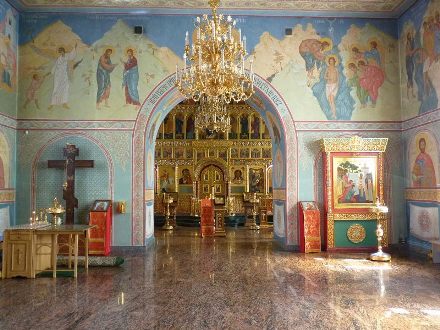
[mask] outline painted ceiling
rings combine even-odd
[[[220,8],[225,9],[238,10],[279,11],[313,11],[336,12],[362,12],[391,13],[396,12],[403,6],[415,1],[407,0],[323,0],[254,0],[250,1],[244,0],[221,0],[220,4]],[[174,1],[166,0],[14,0],[26,9],[45,9],[88,8],[107,9],[111,8],[132,9],[200,9],[209,8],[207,0],[178,0]]]

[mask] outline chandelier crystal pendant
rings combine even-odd
[[[195,125],[196,129],[207,129],[210,131],[225,132],[230,129],[230,119],[227,110],[227,104],[220,100],[203,95],[200,99],[200,103],[199,108],[195,115]]]
[[[200,103],[200,109],[203,113],[196,117],[196,126],[199,118],[199,126],[204,122],[217,123],[213,126],[223,127],[226,120],[223,116],[226,111],[225,105],[233,102],[245,101],[254,93],[252,61],[250,61],[249,70],[245,70],[246,48],[246,37],[241,35],[241,30],[235,30],[236,21],[230,16],[225,16],[216,12],[219,5],[219,0],[210,0],[209,4],[212,10],[212,16],[205,15],[196,18],[194,36],[192,46],[187,30],[185,40],[185,48],[183,56],[184,67],[180,70],[176,64],[176,86],[185,97]],[[209,120],[205,117],[211,114]]]

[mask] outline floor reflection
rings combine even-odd
[[[409,328],[440,328],[440,266],[412,260],[394,254],[391,264],[367,261],[368,254],[303,254],[281,251],[277,248],[271,231],[253,231],[244,229],[228,229],[227,238],[200,238],[197,229],[179,228],[171,232],[157,230],[154,245],[149,248],[116,248],[114,254],[125,256],[125,263],[120,267],[89,268],[88,276],[82,271],[77,279],[69,278],[14,279],[0,281],[0,329],[40,328],[51,329],[67,328],[110,329],[183,328],[235,328],[239,329],[282,328],[346,329]]]

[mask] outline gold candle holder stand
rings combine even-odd
[[[378,201],[377,200],[375,209],[373,210],[376,212],[377,218],[377,226],[376,233],[378,244],[378,251],[374,253],[370,254],[370,260],[374,261],[378,261],[387,262],[391,260],[391,255],[387,253],[382,251],[382,241],[384,233],[384,232],[379,220],[381,214],[385,214],[388,213],[388,207],[382,204]]]
[[[256,224],[257,208],[257,204],[259,203],[259,199],[257,197],[255,192],[252,198],[248,201],[253,204],[253,208],[252,215],[253,215],[251,224],[249,228],[249,229],[254,230],[259,230],[260,228],[260,226]]]
[[[167,206],[165,219],[165,223],[162,227],[162,229],[167,230],[173,230],[174,227],[171,225],[170,220],[170,204],[173,203],[173,198],[171,198],[169,194],[164,193],[164,202],[165,202]]]

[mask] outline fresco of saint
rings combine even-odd
[[[434,165],[430,155],[425,152],[426,146],[426,142],[425,138],[420,138],[419,143],[418,142],[420,152],[416,158],[413,165],[412,172],[412,186],[416,188],[429,187],[436,187],[436,177]]]
[[[121,58],[121,62],[124,67],[123,76],[122,87],[125,88],[125,101],[126,105],[133,105],[140,106],[138,90],[138,83],[139,79],[138,64],[137,59],[134,55],[133,49],[128,49],[126,53],[127,53],[127,60],[124,62]]]
[[[104,53],[100,58],[98,63],[97,72],[97,86],[98,84],[96,107],[100,110],[100,105],[103,101],[106,107],[109,107],[108,102],[111,87],[110,74],[118,64],[112,64],[110,57],[112,53],[112,49],[106,49]]]
[[[64,47],[60,47],[58,50],[59,55],[53,67],[51,72],[54,77],[53,89],[51,101],[49,108],[50,109],[57,105],[62,105],[64,109],[69,109],[68,102],[69,93],[70,85],[68,74],[68,62],[75,59],[76,55],[77,43],[74,48],[71,52],[67,53]]]

